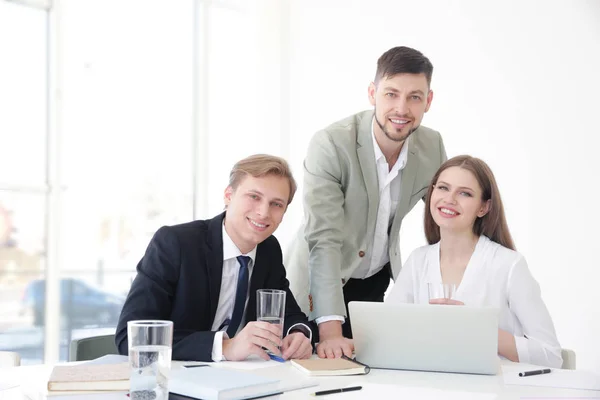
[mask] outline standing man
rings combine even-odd
[[[253,354],[269,360],[265,348],[285,358],[309,358],[312,353],[312,332],[305,314],[301,311],[289,289],[289,285],[283,265],[280,245],[272,234],[277,229],[296,190],[296,184],[286,161],[278,157],[266,155],[255,155],[242,160],[235,164],[230,174],[229,184],[224,192],[225,212],[211,219],[160,228],[155,234],[137,268],[137,274],[122,310],[116,332],[115,341],[120,354],[128,355],[127,321],[145,319],[170,320],[174,322],[172,357],[177,360],[218,361],[225,360],[242,360]],[[285,316],[284,327],[256,321],[256,291],[262,288],[286,290]]]
[[[440,133],[420,125],[424,114],[429,110],[434,95],[430,87],[433,69],[431,62],[419,51],[406,47],[395,47],[384,53],[378,60],[375,78],[368,88],[368,96],[374,110],[364,111],[339,121],[316,133],[310,142],[304,165],[304,199],[305,224],[292,244],[285,263],[290,278],[292,290],[302,303],[308,299],[311,319],[317,323],[319,336],[318,356],[330,358],[352,355],[353,347],[351,327],[347,311],[348,301],[382,301],[391,277],[397,277],[401,267],[399,236],[402,219],[426,193],[432,176],[447,158]]]

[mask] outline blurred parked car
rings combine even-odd
[[[61,327],[81,327],[90,325],[101,326],[115,326],[118,321],[121,309],[125,300],[124,296],[118,295],[93,286],[80,279],[72,278],[63,278],[60,283],[61,311]],[[45,280],[33,280],[26,288],[22,300],[22,314],[29,313],[33,316],[34,325],[39,326],[44,325],[45,315]]]

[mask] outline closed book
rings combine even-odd
[[[47,384],[48,392],[59,391],[122,391],[129,390],[130,367],[128,363],[121,363],[117,364],[85,364],[70,366],[54,366]]]
[[[172,371],[171,378],[169,382],[169,391],[172,393],[190,397],[195,399],[214,400],[229,400],[248,399],[280,393],[279,380],[277,379],[260,376],[250,373],[228,369],[209,367],[202,368],[186,368]]]
[[[323,376],[350,375],[367,374],[369,371],[369,367],[351,360],[339,358],[332,359],[310,358],[312,359],[291,360],[292,365],[310,376]]]

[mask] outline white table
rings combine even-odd
[[[600,399],[600,391],[549,388],[509,385],[504,385],[502,375],[489,376],[479,375],[390,370],[372,369],[370,374],[357,376],[335,377],[314,377],[320,384],[316,386],[286,393],[282,395],[270,397],[269,399],[317,399],[309,394],[319,391],[353,385],[388,384],[399,385],[405,388],[428,388],[444,390],[451,399],[454,392],[466,392],[471,394],[472,398],[521,399],[544,399]],[[42,382],[48,377],[52,366],[44,365],[6,368],[0,368],[0,378],[2,382],[30,383],[34,380]],[[289,362],[278,366],[255,370],[258,373],[275,374],[293,371],[298,372]],[[0,391],[0,400],[25,400],[20,387]],[[337,394],[332,396],[316,397],[325,400],[343,400],[346,394]],[[394,399],[399,397],[397,393],[391,392],[387,398]]]

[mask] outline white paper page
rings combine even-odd
[[[407,399],[434,400],[490,400],[497,399],[497,394],[477,392],[469,392],[445,390],[421,387],[411,387],[388,384],[377,384],[369,383],[363,385],[361,390],[335,394],[335,399],[343,400],[385,399],[390,398]],[[351,386],[359,386],[357,385],[348,385]]]
[[[117,364],[125,362],[128,362],[128,356],[118,355],[106,355],[95,359],[82,362],[84,364],[93,364],[97,365],[104,364]]]
[[[272,368],[262,368],[253,372],[253,374],[263,376],[269,378],[279,379],[280,381],[279,387],[282,392],[287,392],[309,387],[318,386],[320,382],[315,379],[308,377],[302,372],[298,370],[288,362],[284,363],[275,363],[279,365]]]
[[[183,368],[184,366],[203,365],[212,366],[216,363],[209,362],[189,361],[172,361],[171,366],[172,370]]]
[[[252,370],[270,367],[279,366],[287,364],[271,360],[266,361],[259,357],[255,355],[251,355],[247,360],[241,361],[223,361],[210,364],[212,367],[223,368],[229,368],[241,370]]]
[[[194,361],[172,361],[172,369],[177,369],[187,365],[209,365],[210,367],[227,368],[242,370],[254,370],[256,369],[284,365],[284,363],[277,362],[272,360],[266,361],[255,355],[251,355],[247,360],[241,361],[204,362]],[[125,362],[128,362],[128,357],[120,355],[106,355],[96,359],[82,362],[88,364],[113,364]]]
[[[6,390],[20,386],[18,382],[6,382],[0,381],[0,392]]]
[[[524,377],[519,377],[518,373],[526,371],[544,369],[542,367],[525,364],[502,365],[502,371],[504,383],[508,385],[515,385],[562,388],[593,390],[600,390],[600,375],[589,371],[553,369],[551,373]]]

